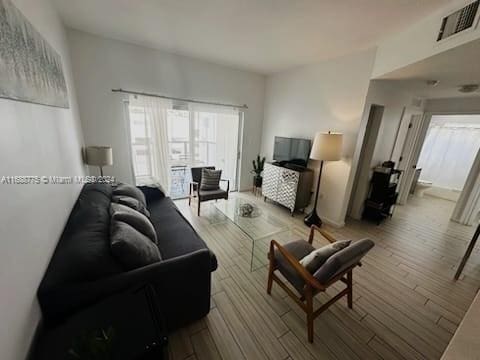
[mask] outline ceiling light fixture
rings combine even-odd
[[[479,89],[479,84],[464,84],[466,85],[461,85],[458,90],[463,93],[470,93],[475,91]]]

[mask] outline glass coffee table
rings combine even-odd
[[[256,205],[253,201],[237,197],[219,201],[214,204],[215,208],[238,227],[252,242],[250,267],[250,271],[253,271],[268,264],[268,260],[267,256],[269,249],[270,240],[274,238],[278,241],[282,243],[291,239],[292,235],[291,226],[286,222],[281,220],[269,212]]]

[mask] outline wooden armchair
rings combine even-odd
[[[312,244],[316,230],[332,244],[336,241],[332,235],[312,224],[308,241],[302,240],[291,242],[283,246],[273,239],[270,244],[269,257],[269,268],[267,293],[271,294],[273,281],[277,282],[280,286],[306,313],[308,341],[313,343],[313,321],[331,305],[346,295],[349,309],[353,307],[353,269],[357,266],[361,266],[361,258],[375,245],[371,240],[366,239],[355,242],[331,256],[313,275],[298,261],[315,249]],[[325,290],[337,281],[343,282],[347,286],[331,299],[314,311],[313,306],[313,299],[316,294]],[[298,292],[299,296],[275,274],[276,269],[282,274]]]
[[[202,169],[206,169],[215,170],[215,166],[209,166],[205,167],[195,167],[191,168],[192,181],[189,188],[189,205],[190,207],[192,198],[197,198],[197,215],[200,216],[200,210],[201,202],[212,200],[223,199],[228,199],[229,189],[230,184],[229,180],[223,179],[219,180],[222,182],[226,182],[227,186],[226,190],[220,188],[215,190],[201,190],[200,187],[202,173]]]

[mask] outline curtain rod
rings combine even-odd
[[[135,95],[155,97],[166,99],[195,103],[211,105],[230,107],[242,109],[248,109],[248,106],[246,104],[242,105],[227,104],[212,102],[190,99],[186,99],[166,96],[157,94],[141,92],[125,90],[120,88],[118,89],[112,89],[112,92],[116,92],[130,94]]]

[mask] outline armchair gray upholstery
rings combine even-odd
[[[200,210],[201,202],[212,200],[223,199],[228,199],[229,190],[230,184],[229,180],[223,179],[219,181],[227,183],[227,190],[221,188],[214,190],[201,190],[200,186],[202,174],[202,170],[205,169],[215,170],[215,166],[208,166],[206,167],[195,167],[191,168],[192,181],[189,188],[189,205],[191,205],[192,198],[197,198],[198,205],[197,206],[197,215],[200,216]]]
[[[361,265],[361,260],[374,245],[373,240],[365,239],[354,242],[330,256],[313,274],[300,263],[301,259],[315,250],[313,246],[314,233],[318,232],[332,244],[337,242],[332,235],[312,224],[308,241],[298,240],[282,245],[275,240],[271,240],[269,254],[268,253],[269,263],[267,293],[271,294],[273,282],[277,283],[302,309],[306,313],[308,342],[313,342],[314,336],[313,320],[335,302],[346,296],[348,307],[353,308],[353,272],[354,268]],[[313,298],[317,293],[325,291],[336,282],[343,282],[346,287],[314,311]],[[280,272],[288,283],[292,285],[294,289],[287,285],[281,278],[277,276],[276,271]]]

